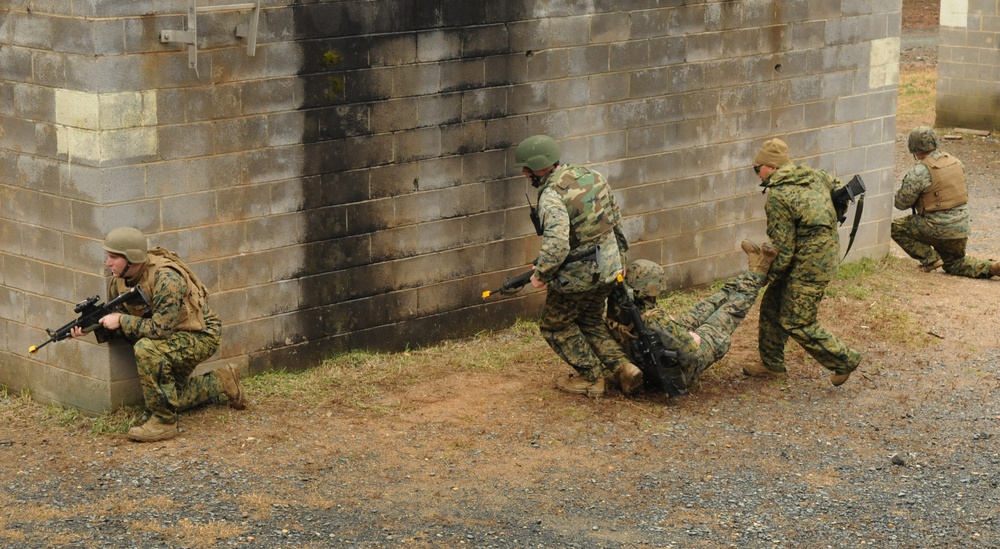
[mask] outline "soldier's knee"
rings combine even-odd
[[[133,345],[134,354],[137,362],[145,361],[160,354],[159,350],[158,350],[154,341],[148,338],[141,338]]]

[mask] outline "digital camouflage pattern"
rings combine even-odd
[[[537,208],[542,229],[542,242],[536,264],[536,278],[547,284],[548,293],[539,326],[543,337],[553,350],[585,379],[591,381],[617,372],[628,360],[615,342],[604,322],[605,303],[617,276],[621,272],[627,245],[620,227],[621,215],[609,185],[601,174],[577,165],[563,165],[553,170],[540,182]],[[578,258],[567,262],[568,257]]]
[[[611,290],[611,285],[605,285],[588,291],[568,294],[548,291],[542,317],[539,323],[540,332],[550,347],[584,379],[594,381],[603,376],[607,377],[616,372],[628,362],[628,358],[613,338],[604,320],[605,303]]]
[[[221,340],[221,321],[205,303],[202,310],[207,328],[202,331],[182,331],[175,328],[187,289],[184,278],[173,269],[166,268],[156,271],[153,293],[150,297],[153,313],[149,319],[125,314],[121,316],[121,333],[132,343],[146,407],[155,417],[166,423],[176,423],[177,413],[202,404],[221,401],[223,393],[221,383],[213,373],[190,377],[197,365],[211,357],[219,347]]]
[[[543,230],[542,241],[536,267],[536,277],[543,282],[550,283],[549,290],[567,293],[589,290],[612,282],[623,267],[623,254],[627,246],[620,228],[621,215],[609,185],[601,174],[577,165],[565,165],[557,168],[545,178],[539,188],[538,211]],[[567,257],[592,248],[596,253],[596,261],[577,261],[564,264]]]
[[[966,256],[965,252],[971,223],[968,206],[964,204],[946,210],[928,211],[918,214],[909,215],[893,220],[891,227],[891,237],[910,257],[919,261],[925,267],[933,265],[939,260],[943,261],[945,273],[973,278],[989,278],[991,262]],[[904,176],[900,187],[896,192],[894,199],[895,209],[902,210],[913,208],[933,184],[929,167],[919,161]],[[942,156],[943,151],[934,150],[926,158],[934,160]]]
[[[936,149],[938,145],[937,137],[933,129],[927,126],[919,126],[911,131],[908,137],[908,150],[913,154],[932,151]]]
[[[765,275],[748,271],[729,280],[719,291],[697,303],[685,313],[674,318],[661,308],[654,308],[643,312],[643,319],[647,326],[658,334],[665,348],[678,352],[677,360],[688,383],[692,383],[713,364],[724,357],[730,348],[732,335],[756,300],[760,289],[764,285]],[[636,336],[620,329],[617,321],[609,319],[612,332],[624,349],[631,350],[627,337],[633,340]],[[697,334],[702,341],[696,343],[690,332]]]
[[[626,273],[625,282],[629,288],[633,290],[636,295],[655,299],[658,295],[663,285],[663,268],[651,261],[641,259],[632,262],[629,267]]]
[[[759,352],[764,365],[772,371],[784,371],[784,348],[790,336],[825,367],[837,373],[843,373],[854,369],[860,361],[860,354],[847,346],[817,322],[817,311],[826,287],[836,274],[840,250],[836,213],[831,198],[831,191],[842,186],[842,181],[822,170],[815,170],[806,165],[789,162],[776,170],[762,184],[767,190],[768,196],[765,205],[768,238],[778,250],[778,256],[772,264],[767,279],[769,285],[762,299],[760,310]]]

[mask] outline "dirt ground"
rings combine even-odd
[[[597,401],[555,392],[552,377],[566,370],[529,325],[378,361],[379,370],[406,369],[413,363],[446,365],[406,383],[387,384],[370,394],[352,394],[338,377],[318,377],[331,396],[317,404],[292,392],[274,393],[258,380],[250,382],[251,409],[241,412],[213,406],[184,415],[182,437],[159,444],[132,444],[121,435],[92,435],[75,423],[68,426],[47,420],[39,405],[0,412],[0,544],[10,547],[418,547],[441,546],[498,547],[909,547],[1000,546],[1000,532],[992,519],[999,509],[996,393],[1000,384],[996,322],[1000,307],[1000,281],[972,280],[919,272],[911,259],[872,262],[877,276],[868,288],[837,284],[820,311],[823,322],[864,354],[863,367],[842,388],[831,387],[825,371],[793,345],[789,347],[787,381],[745,379],[739,365],[755,359],[756,307],[738,331],[730,355],[710,370],[689,396],[671,401],[658,394],[629,399],[613,392]],[[995,139],[966,136],[945,146],[966,163],[974,215],[970,254],[1000,259],[1000,150]],[[904,23],[915,27],[937,25],[936,0],[904,1]],[[519,348],[514,363],[472,368],[470,362],[489,364],[491,345]],[[906,128],[898,128],[897,180],[914,163],[905,149]]]

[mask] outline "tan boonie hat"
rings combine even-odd
[[[777,168],[789,162],[788,152],[788,148],[785,142],[778,138],[774,138],[764,142],[760,150],[754,158],[754,165],[765,165],[773,168]]]

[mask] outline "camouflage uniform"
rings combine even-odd
[[[990,278],[992,262],[965,256],[967,240],[970,230],[970,215],[966,203],[951,208],[934,211],[925,211],[893,220],[891,228],[891,237],[909,256],[920,261],[925,268],[931,269],[938,260],[942,261],[945,272],[954,275],[975,278]],[[896,209],[903,210],[915,208],[932,184],[931,171],[922,161],[913,166],[904,177],[900,189],[895,193],[894,205]],[[941,158],[945,153],[934,149],[926,158],[932,161]]]
[[[158,268],[154,274],[153,291],[150,297],[152,315],[148,318],[125,313],[120,317],[121,331],[125,338],[132,343],[146,407],[154,417],[165,423],[177,423],[177,413],[203,404],[220,402],[224,393],[218,378],[210,373],[191,377],[192,373],[197,366],[215,353],[221,342],[221,321],[201,299],[205,328],[196,331],[176,329],[188,289],[188,284],[178,272],[171,268]],[[118,293],[114,280],[108,298],[114,298]]]
[[[610,187],[601,174],[577,165],[564,165],[558,167],[540,182],[538,197],[538,214],[543,233],[539,255],[536,264],[536,277],[547,284],[548,290],[540,324],[540,333],[553,350],[585,379],[592,381],[616,371],[629,361],[613,339],[604,322],[605,303],[617,275],[622,271],[623,255],[627,245],[620,227],[621,216]]]
[[[860,353],[848,347],[838,338],[817,322],[817,311],[826,287],[835,275],[840,251],[836,212],[830,196],[831,190],[843,186],[843,182],[822,170],[815,170],[804,164],[789,162],[776,169],[762,184],[768,192],[765,208],[768,238],[780,252],[770,268],[767,288],[761,300],[759,332],[759,352],[765,367],[772,371],[785,372],[784,348],[789,336],[796,341],[823,366],[839,374],[854,370],[860,362]]]
[[[696,304],[684,314],[674,318],[661,308],[655,308],[643,312],[643,319],[647,327],[658,334],[665,348],[678,352],[677,361],[682,369],[686,383],[691,384],[714,363],[722,359],[730,348],[731,336],[755,302],[760,289],[764,284],[766,276],[761,273],[749,271],[729,280],[721,290]],[[624,334],[616,321],[609,319],[612,332],[627,351],[631,351],[627,339],[636,336]],[[697,334],[701,339],[700,344],[696,343],[690,332]]]

